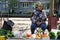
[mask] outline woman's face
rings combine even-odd
[[[38,5],[37,9],[40,10],[42,10],[44,8],[40,5]]]

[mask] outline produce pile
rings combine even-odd
[[[37,30],[35,34],[33,34],[29,33],[29,32],[21,36],[21,34],[18,35],[22,37],[22,38],[29,39],[33,38],[34,39],[43,39],[41,38],[46,39],[60,39],[60,32],[59,30],[56,34],[56,36],[54,32],[48,32],[47,34],[47,32],[43,34],[43,31],[41,30]],[[6,30],[0,29],[0,39],[1,37],[6,38],[15,38],[15,36],[13,32],[12,31],[8,31]],[[23,34],[23,33],[22,32],[22,34]],[[20,37],[19,36],[19,38],[20,38]]]

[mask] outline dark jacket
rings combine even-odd
[[[7,30],[8,30],[12,31],[12,26],[15,24],[10,20],[8,21],[4,21],[4,23],[2,29]]]

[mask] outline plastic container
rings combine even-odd
[[[0,36],[0,40],[6,40],[5,36]]]

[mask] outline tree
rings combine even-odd
[[[17,0],[8,0],[9,2],[9,13],[11,9],[13,14],[15,9],[15,8],[17,5]]]

